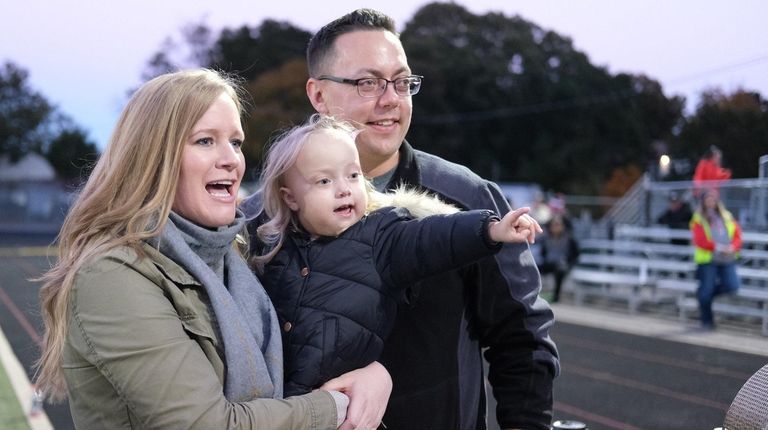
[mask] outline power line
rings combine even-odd
[[[675,85],[691,81],[696,80],[727,71],[735,69],[742,68],[768,61],[768,55],[765,54],[758,57],[723,66],[719,66],[708,70],[687,75],[672,79],[667,82],[670,85]]]
[[[642,93],[634,90],[625,90],[596,95],[590,95],[568,99],[556,100],[541,102],[518,106],[513,106],[487,110],[438,114],[421,115],[413,119],[414,124],[422,124],[431,125],[453,123],[463,123],[483,121],[502,118],[508,118],[534,114],[538,114],[607,103],[635,96]],[[761,55],[754,58],[718,67],[673,79],[666,85],[678,85],[733,69],[746,67],[768,61],[768,55]]]
[[[568,99],[548,101],[519,106],[499,108],[491,110],[421,115],[413,119],[414,124],[431,124],[462,123],[473,122],[543,113],[614,102],[637,95],[637,91],[629,90],[624,90],[595,95],[590,95]]]

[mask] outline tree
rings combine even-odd
[[[9,154],[11,161],[16,161],[28,153],[35,152],[45,156],[62,179],[77,179],[83,166],[95,160],[98,154],[96,146],[87,140],[85,131],[73,123],[71,119],[49,103],[43,95],[31,89],[27,82],[29,72],[10,62],[6,62],[0,70],[0,154]]]
[[[247,81],[251,81],[266,71],[275,70],[292,60],[304,58],[306,46],[311,34],[304,30],[298,28],[289,23],[266,19],[256,29],[243,26],[237,29],[224,29],[212,48],[208,66],[218,69],[237,73]]]
[[[307,99],[304,88],[308,77],[304,53],[311,34],[288,23],[267,19],[254,29],[244,26],[237,29],[224,29],[210,50],[209,67],[235,73],[243,78],[252,103],[245,121],[246,131],[246,141],[244,145],[245,160],[250,172],[249,179],[255,179],[256,173],[261,163],[265,145],[277,130],[303,122],[312,112],[312,108]]]
[[[282,129],[297,125],[303,122],[313,113],[313,109],[306,96],[305,84],[308,79],[306,61],[302,58],[298,58],[284,64],[277,69],[263,73],[246,87],[252,98],[252,104],[248,112],[245,125],[246,139],[243,149],[246,161],[250,174],[248,179],[256,179],[258,168],[261,164],[266,144]]]
[[[274,70],[286,63],[295,59],[304,57],[306,45],[312,34],[289,23],[266,19],[257,27],[242,26],[234,29],[225,28],[217,35],[203,22],[187,25],[181,28],[181,42],[177,37],[169,36],[163,42],[159,50],[150,57],[141,78],[146,81],[160,74],[184,68],[197,67],[207,67],[235,74],[250,82],[266,71]]]
[[[548,188],[580,193],[597,193],[614,169],[639,163],[643,166],[651,155],[653,141],[670,138],[672,127],[682,118],[682,99],[665,97],[658,82],[645,76],[613,75],[589,62],[587,55],[575,49],[570,39],[542,28],[518,16],[508,17],[498,13],[475,15],[454,3],[432,3],[421,8],[407,24],[401,37],[414,73],[425,75],[422,92],[414,98],[414,124],[409,135],[420,148],[466,165],[482,175],[496,180],[537,182]]]
[[[422,7],[406,25],[401,37],[414,72],[425,76],[422,92],[413,99],[415,114],[409,136],[420,148],[466,165],[485,177],[500,181],[527,181],[540,183],[543,187],[573,193],[596,194],[615,171],[643,169],[656,158],[656,145],[673,139],[672,130],[682,122],[683,98],[666,98],[659,83],[648,75],[614,74],[592,64],[586,54],[575,49],[569,38],[544,29],[520,17],[493,13],[477,15],[454,3],[433,3]],[[276,129],[299,122],[312,112],[304,92],[305,71],[304,52],[310,33],[287,23],[267,19],[258,26],[223,30],[217,37],[204,30],[188,31],[187,44],[197,44],[185,51],[196,52],[200,65],[237,73],[244,78],[255,105],[247,120],[246,161],[251,168],[257,168],[265,143]],[[153,56],[153,62],[166,68],[176,56],[169,51]],[[179,48],[168,42],[169,50]]]
[[[210,65],[211,59],[212,32],[203,21],[183,26],[181,30],[181,35],[183,42],[177,42],[175,38],[171,36],[165,38],[161,44],[161,48],[150,57],[141,77],[144,82],[162,74],[185,68],[198,67],[206,67]],[[130,93],[136,90],[132,89]]]
[[[672,146],[675,156],[690,158],[694,164],[712,144],[718,147],[723,151],[723,165],[731,169],[734,178],[757,178],[759,157],[766,154],[768,146],[768,103],[759,93],[740,89],[728,95],[719,90],[713,89],[703,93],[699,104],[694,114],[688,118],[682,127],[679,137]]]
[[[54,109],[42,95],[31,88],[28,83],[28,72],[11,62],[6,62],[0,69],[0,154],[8,154],[13,162],[30,152],[40,152],[46,138],[45,126]]]
[[[73,127],[62,131],[59,135],[50,142],[45,155],[49,162],[56,171],[60,178],[77,183],[85,179],[98,158],[98,151],[96,145],[88,140],[85,131],[77,127]]]
[[[256,27],[241,26],[235,29],[224,28],[217,36],[203,23],[185,26],[182,30],[183,43],[178,43],[172,36],[165,40],[160,51],[152,55],[142,76],[146,80],[163,73],[183,67],[207,67],[231,73],[242,78],[250,104],[245,120],[246,141],[243,147],[246,163],[250,172],[257,170],[262,158],[264,146],[276,130],[303,122],[313,111],[307,99],[304,88],[307,78],[306,63],[304,58],[306,46],[311,34],[288,23],[267,19]],[[251,173],[248,179],[254,179],[255,174]]]

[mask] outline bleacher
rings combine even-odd
[[[615,227],[613,239],[585,239],[580,242],[581,251],[578,262],[569,275],[576,303],[581,304],[589,297],[626,301],[630,313],[636,313],[641,306],[654,306],[666,304],[674,306],[682,322],[687,322],[692,311],[698,309],[696,294],[698,283],[695,276],[696,266],[692,260],[693,248],[687,244],[673,244],[672,239],[689,240],[691,233],[687,230],[680,230],[659,226],[620,225]],[[726,314],[747,320],[760,320],[763,335],[768,335],[768,233],[747,231],[742,233],[743,245],[737,270],[741,281],[741,289],[734,295],[716,298],[712,308],[715,314]]]

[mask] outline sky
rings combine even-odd
[[[343,0],[309,1],[174,0],[87,1],[83,0],[0,0],[0,18],[3,30],[0,40],[0,63],[11,61],[29,72],[29,84],[85,130],[91,140],[103,149],[131,88],[137,87],[148,59],[157,52],[167,37],[179,39],[180,29],[188,24],[203,22],[216,32],[224,27],[257,26],[266,18],[287,21],[300,28],[313,32],[329,21],[360,7],[373,7],[392,16],[401,28],[427,0],[391,0],[377,4]],[[508,16],[519,15],[543,28],[571,38],[576,49],[586,53],[593,64],[605,67],[612,73],[625,72],[647,75],[660,81],[667,96],[682,95],[688,100],[687,112],[693,111],[700,92],[716,87],[730,93],[739,88],[757,91],[768,99],[768,28],[764,25],[768,14],[768,1],[760,0],[526,0],[461,0],[456,2],[476,14],[500,12]]]

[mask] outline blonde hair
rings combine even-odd
[[[66,398],[66,387],[61,366],[63,348],[66,340],[68,303],[76,273],[90,261],[115,247],[130,246],[141,256],[140,241],[157,235],[162,231],[174,201],[181,165],[181,154],[192,127],[222,93],[230,95],[241,113],[240,87],[230,78],[212,70],[198,69],[165,74],[152,79],[133,94],[120,116],[109,143],[64,221],[58,237],[58,262],[38,280],[45,282],[39,293],[45,330],[41,357],[36,364],[37,387],[54,401]]]
[[[258,237],[266,246],[269,251],[265,254],[253,256],[251,261],[260,269],[273,258],[283,244],[285,233],[289,226],[299,230],[300,226],[292,211],[281,197],[280,189],[285,186],[284,176],[296,162],[300,152],[311,136],[319,132],[338,131],[349,134],[353,142],[359,130],[349,122],[342,121],[326,115],[313,114],[306,123],[289,129],[278,136],[269,147],[260,176],[260,185],[259,190],[262,208],[269,220],[258,227],[256,232]],[[367,190],[373,189],[366,185]]]
[[[732,217],[731,213],[727,209],[720,198],[720,194],[718,190],[713,188],[707,188],[701,195],[699,204],[697,209],[710,223],[713,221],[710,217],[710,212],[707,210],[706,203],[707,198],[712,197],[715,199],[715,208],[714,208],[722,219],[725,220]]]

